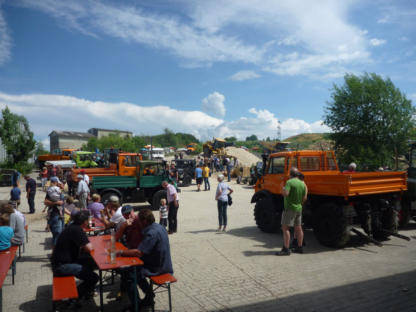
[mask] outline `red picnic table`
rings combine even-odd
[[[8,249],[9,250],[1,251],[0,254],[0,312],[2,311],[2,289],[3,283],[6,277],[11,266],[12,266],[12,284],[14,284],[15,266],[15,260],[16,256],[17,246],[13,246]]]
[[[96,263],[99,269],[99,277],[100,299],[100,310],[103,311],[103,286],[102,271],[113,270],[123,268],[134,267],[135,272],[137,266],[143,265],[143,261],[136,257],[123,257],[119,256],[115,259],[114,263],[111,263],[110,255],[108,251],[106,250],[111,241],[111,235],[104,235],[100,236],[96,236],[88,237],[94,249],[91,253],[92,257]],[[127,250],[127,248],[119,242],[116,242],[116,250]],[[136,297],[135,300],[135,311],[138,311],[138,302]],[[136,271],[134,276],[136,279]]]

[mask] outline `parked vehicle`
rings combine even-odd
[[[193,159],[178,159],[176,160],[175,161],[175,166],[178,171],[178,183],[182,186],[189,186],[192,182],[192,180],[194,176],[196,165],[196,161]]]
[[[402,227],[406,226],[412,217],[416,222],[416,142],[410,142],[409,147],[409,153],[407,157],[409,165],[407,172],[408,176],[407,183],[408,190],[404,194],[401,204],[402,207],[399,213],[399,226]]]
[[[46,161],[63,160],[70,160],[71,158],[70,159],[71,153],[76,150],[74,149],[61,149],[63,150],[58,149],[53,152],[54,153],[49,154],[39,155],[37,159],[37,163],[39,168],[42,169],[44,166]]]
[[[392,235],[408,239],[397,233],[397,213],[400,208],[400,197],[407,188],[406,181],[406,172],[402,171],[378,172],[361,172],[346,174],[340,172],[336,160],[334,152],[330,151],[285,151],[272,154],[264,159],[264,163],[262,175],[257,181],[251,202],[255,203],[254,214],[257,225],[264,232],[277,232],[280,228],[281,215],[284,207],[282,192],[285,183],[289,178],[290,167],[296,167],[305,175],[305,182],[308,188],[308,199],[304,205],[303,214],[304,222],[306,227],[312,227],[315,235],[321,244],[333,247],[343,247],[350,239],[350,230],[376,243]],[[366,235],[355,228],[356,224],[362,227]]]
[[[166,170],[166,163],[163,161],[142,160],[137,163],[136,172],[134,175],[124,176],[95,176],[92,183],[92,189],[100,194],[103,202],[106,202],[111,196],[115,196],[119,198],[120,203],[127,202],[143,202],[148,201],[154,210],[159,209],[161,199],[166,197],[166,192],[161,185],[162,181],[171,181],[169,174]]]

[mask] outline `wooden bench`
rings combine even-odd
[[[16,250],[12,251],[9,248],[8,250],[2,251],[0,253],[0,311],[2,311],[2,304],[3,300],[2,289],[3,283],[7,275],[10,268],[12,268],[12,277],[13,285],[14,283],[14,275],[15,269],[13,269],[15,266]]]
[[[15,281],[16,267],[16,255],[19,247],[17,246],[11,246],[9,249],[9,250],[14,256],[12,266],[12,283],[14,286]]]
[[[155,294],[158,292],[161,292],[168,291],[169,301],[169,311],[171,312],[172,311],[171,292],[170,284],[174,283],[178,280],[172,275],[168,273],[160,275],[150,277],[151,286]],[[164,290],[160,290],[158,291],[156,290],[160,288],[164,288]],[[152,307],[152,312],[154,312],[154,304]],[[154,285],[156,285],[155,289]]]
[[[56,303],[60,301],[78,298],[78,293],[74,276],[64,276],[62,277],[53,277],[52,296],[52,307],[53,311],[56,311]]]

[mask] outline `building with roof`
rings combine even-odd
[[[80,149],[83,145],[87,143],[90,138],[94,137],[94,135],[87,133],[71,131],[57,131],[53,130],[49,135],[50,139],[50,152],[53,153],[56,151],[64,149]]]
[[[88,130],[88,133],[93,135],[99,139],[106,136],[113,134],[118,135],[121,137],[131,137],[133,136],[132,132],[128,131],[116,130],[105,129],[97,128],[92,128]]]

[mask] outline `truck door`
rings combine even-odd
[[[286,178],[285,172],[286,166],[287,161],[285,156],[274,157],[269,159],[268,165],[266,169],[266,173],[263,178],[264,178],[264,188],[272,193],[277,194],[281,194]]]

